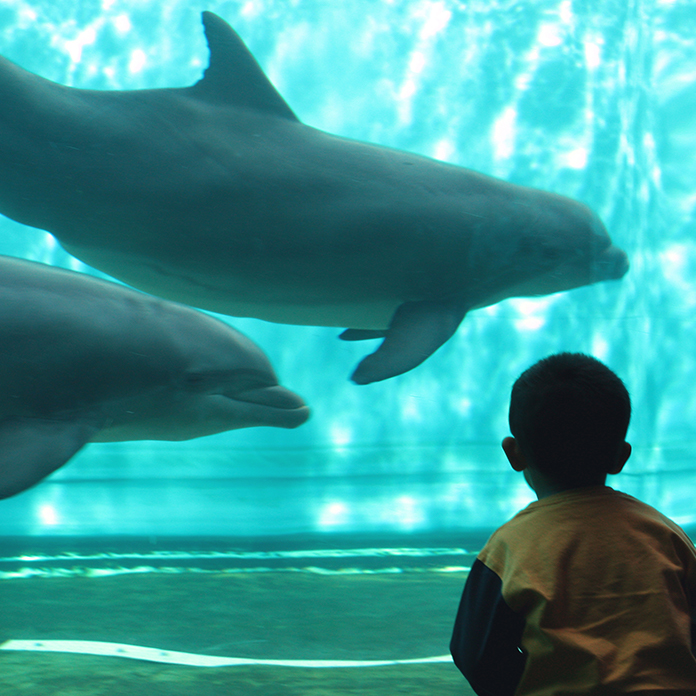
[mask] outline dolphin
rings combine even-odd
[[[351,378],[359,385],[386,379],[415,368],[450,338],[468,312],[513,297],[553,293],[623,276],[628,268],[626,253],[614,246],[601,220],[587,207],[566,197],[501,181],[480,173],[418,155],[339,137],[302,124],[266,77],[238,35],[220,17],[205,11],[202,17],[211,57],[202,79],[190,87],[124,91],[99,91],[66,87],[41,78],[2,58],[0,67],[0,212],[16,221],[51,232],[68,252],[90,265],[133,286],[168,299],[233,316],[249,316],[280,323],[348,327],[340,337],[347,340],[384,339],[378,349],[361,361]]]
[[[244,427],[269,426],[293,428],[304,423],[310,411],[299,396],[279,385],[268,358],[253,342],[225,323],[189,307],[151,297],[112,282],[34,262],[0,256],[0,499],[12,496],[32,486],[64,464],[87,443],[132,440],[184,440]]]

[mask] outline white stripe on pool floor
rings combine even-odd
[[[190,666],[207,667],[217,667],[251,665],[315,668],[375,667],[380,666],[431,663],[445,663],[453,661],[450,655],[432,657],[397,660],[288,660],[223,657],[165,650],[125,644],[95,641],[63,640],[8,640],[0,645],[0,650],[72,653],[116,657]]]

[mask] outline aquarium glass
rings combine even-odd
[[[0,502],[0,534],[9,541],[44,540],[51,555],[67,550],[61,539],[90,539],[85,558],[134,541],[131,550],[194,548],[229,552],[228,538],[250,553],[292,549],[402,548],[472,548],[534,497],[521,476],[510,469],[499,444],[507,434],[508,393],[515,378],[534,361],[559,350],[592,353],[618,373],[631,393],[634,410],[628,437],[634,450],[625,470],[609,483],[655,506],[687,528],[696,523],[696,321],[696,68],[696,8],[686,0],[239,0],[73,0],[0,0],[0,54],[23,68],[60,84],[95,90],[133,90],[189,86],[199,80],[209,61],[200,12],[213,10],[233,26],[298,118],[312,127],[352,139],[410,151],[524,185],[563,194],[588,204],[603,219],[615,245],[626,251],[631,266],[624,278],[539,297],[509,299],[469,313],[454,336],[420,366],[398,377],[361,387],[348,380],[355,365],[377,344],[337,340],[343,327],[301,326],[222,316],[266,351],[282,383],[302,396],[313,410],[309,421],[295,430],[248,428],[184,442],[143,441],[88,444],[66,465],[31,490]],[[0,217],[0,253],[106,277],[68,254],[50,234]],[[373,657],[446,653],[446,637],[422,650],[407,643]],[[204,566],[210,560],[140,561],[131,559],[125,566]],[[323,651],[289,649],[251,656],[321,658]],[[368,567],[363,561],[314,561],[303,559],[303,566]],[[444,556],[435,566],[467,567],[461,557]],[[405,568],[414,558],[403,555],[378,567]],[[459,580],[448,589],[448,609],[455,609]],[[257,591],[271,597],[278,589],[269,585]],[[364,593],[378,604],[379,588]],[[239,590],[249,608],[257,600]],[[351,657],[352,637],[342,656]]]
[[[183,443],[131,442],[88,445],[45,483],[1,505],[2,534],[276,535],[298,533],[425,532],[494,527],[533,497],[522,479],[509,470],[498,442],[507,434],[506,407],[512,381],[531,363],[557,350],[583,351],[602,359],[623,378],[633,397],[634,413],[629,435],[635,453],[615,485],[657,506],[683,524],[694,521],[692,447],[696,409],[693,307],[696,301],[691,181],[696,159],[692,132],[694,12],[687,2],[345,2],[106,2],[48,3],[4,1],[0,6],[2,54],[26,69],[65,85],[101,90],[182,87],[198,81],[209,59],[199,12],[214,10],[234,27],[302,122],[331,133],[415,152],[526,185],[560,193],[588,203],[604,221],[615,244],[627,252],[632,267],[623,279],[537,298],[512,299],[469,313],[454,337],[421,366],[401,376],[367,386],[354,386],[347,377],[375,343],[337,341],[340,329],[276,324],[245,318],[225,318],[264,348],[284,384],[303,396],[313,410],[311,421],[294,431],[265,428],[241,430]],[[49,234],[1,218],[0,252],[87,272],[95,272],[69,256]]]

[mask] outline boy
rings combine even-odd
[[[696,549],[683,530],[653,508],[604,485],[607,474],[619,474],[632,450],[625,440],[631,409],[629,396],[621,380],[603,364],[587,355],[564,353],[547,357],[524,372],[513,386],[509,414],[511,436],[503,439],[502,447],[513,469],[522,473],[538,498],[493,534],[473,564],[463,592],[450,647],[455,662],[479,696],[552,696],[588,694],[696,694]]]

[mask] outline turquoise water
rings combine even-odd
[[[609,364],[626,382],[636,407],[629,435],[635,454],[614,485],[653,504],[685,526],[696,522],[693,446],[696,441],[696,323],[696,228],[693,221],[696,141],[693,119],[696,12],[689,2],[623,0],[536,2],[358,1],[149,2],[118,0],[64,3],[5,0],[0,4],[0,53],[28,70],[60,83],[92,89],[127,89],[186,86],[198,80],[209,59],[199,15],[204,8],[218,13],[236,29],[301,121],[326,131],[428,155],[519,183],[565,194],[588,203],[604,220],[615,244],[628,252],[632,268],[623,279],[535,299],[512,299],[469,314],[453,338],[420,367],[400,377],[360,388],[346,379],[367,348],[339,341],[337,329],[278,325],[251,319],[225,319],[256,341],[269,356],[283,383],[303,396],[313,409],[311,421],[294,431],[254,428],[181,443],[141,442],[88,445],[67,465],[35,488],[0,504],[0,534],[11,536],[99,536],[276,538],[285,535],[394,535],[449,536],[492,529],[533,498],[520,476],[508,469],[498,442],[507,434],[507,399],[513,379],[532,362],[557,350],[588,351]],[[1,218],[0,252],[93,273],[62,250],[49,234]]]
[[[337,329],[272,324],[252,319],[223,318],[264,348],[284,385],[302,395],[312,408],[312,419],[296,430],[249,428],[191,441],[90,444],[42,484],[0,503],[0,691],[15,696],[43,694],[313,696],[355,693],[470,694],[455,667],[445,662],[378,667],[371,662],[446,656],[453,617],[471,558],[491,530],[533,498],[521,477],[510,470],[498,443],[507,433],[507,400],[513,380],[533,361],[558,350],[586,351],[606,362],[624,379],[633,397],[632,460],[612,484],[654,505],[691,530],[696,524],[696,388],[696,226],[694,222],[696,167],[696,9],[688,0],[526,0],[402,0],[255,0],[226,2],[115,0],[61,2],[0,0],[0,54],[42,77],[76,87],[112,90],[187,86],[199,79],[209,60],[199,13],[211,9],[235,28],[302,122],[343,136],[421,153],[515,182],[584,200],[603,218],[615,244],[627,252],[632,267],[623,279],[535,299],[511,299],[468,315],[455,336],[421,366],[399,377],[360,388],[347,379],[368,348],[337,340]],[[0,217],[0,253],[101,275],[68,255],[49,234]],[[114,644],[111,656],[138,657],[143,646],[159,651],[250,660],[252,665],[214,669],[99,657],[74,641]],[[359,669],[277,667],[259,661],[364,661]],[[46,653],[53,641],[68,641],[77,653]]]

